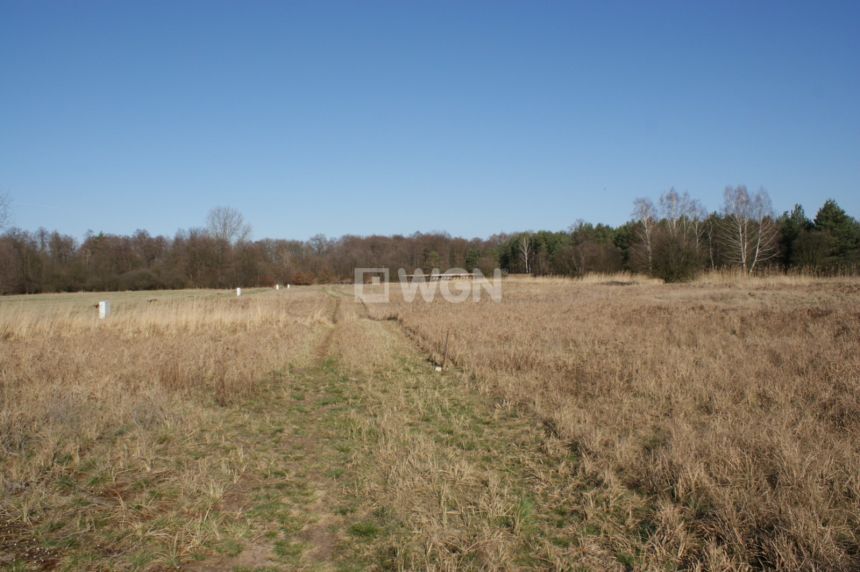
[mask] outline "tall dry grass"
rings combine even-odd
[[[307,291],[279,296],[270,291],[246,292],[245,297],[237,298],[235,294],[218,291],[201,291],[189,294],[179,292],[150,294],[142,297],[140,293],[78,294],[5,298],[0,301],[0,339],[27,339],[40,336],[63,337],[96,334],[141,337],[167,334],[209,331],[230,332],[247,331],[262,327],[288,327],[294,324],[306,325],[325,319],[325,310],[317,291]],[[99,299],[112,300],[112,312],[109,320],[99,320],[97,309]]]
[[[636,281],[505,281],[502,302],[450,304],[441,300],[369,307],[377,317],[395,317],[439,358],[448,336],[448,358],[478,378],[480,385],[504,402],[522,405],[542,417],[548,433],[565,441],[576,461],[573,477],[590,481],[610,499],[604,506],[581,509],[590,518],[606,518],[601,542],[637,557],[646,568],[826,570],[860,569],[860,281],[805,279],[701,281],[691,285],[628,284]],[[566,500],[576,512],[583,498]]]
[[[208,292],[135,295],[110,294],[114,312],[107,321],[98,320],[95,306],[99,296],[79,295],[7,298],[0,302],[0,529],[18,531],[11,537],[0,533],[1,553],[26,544],[30,534],[46,528],[76,544],[87,538],[114,538],[117,553],[152,540],[166,551],[155,559],[163,565],[178,561],[178,551],[189,551],[213,531],[200,523],[226,485],[237,478],[243,464],[241,451],[231,451],[221,456],[199,456],[199,446],[226,447],[219,441],[225,421],[224,410],[251,398],[273,373],[310,361],[328,320],[330,303],[318,292],[295,290],[288,292],[260,292],[240,298],[222,293]],[[97,567],[111,560],[107,547],[104,559]],[[104,532],[108,522],[115,530]],[[89,567],[84,562],[71,567]]]
[[[507,284],[541,284],[545,285],[552,284],[592,284],[615,285],[652,284],[660,284],[664,282],[660,279],[643,274],[628,272],[600,273],[595,272],[577,276],[542,276],[520,275],[509,275],[504,279]]]

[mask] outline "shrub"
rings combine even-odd
[[[698,252],[695,245],[686,240],[669,237],[665,237],[655,243],[653,257],[653,275],[667,282],[680,282],[689,281],[696,277],[701,267]]]

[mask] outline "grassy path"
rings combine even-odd
[[[332,354],[332,341],[337,328],[341,302],[339,298],[332,301],[331,325],[316,351],[316,364],[310,367],[290,370],[284,382],[274,384],[263,396],[234,413],[229,436],[248,452],[250,468],[241,480],[225,494],[219,510],[233,520],[231,531],[214,549],[219,554],[189,565],[188,569],[211,570],[267,570],[271,569],[364,570],[378,562],[370,548],[376,538],[382,535],[383,526],[363,507],[357,494],[356,478],[361,464],[360,452],[356,442],[357,428],[351,420],[368,413],[355,380],[342,372]]]
[[[520,569],[629,568],[634,556],[622,552],[608,553],[595,542],[602,530],[579,524],[585,518],[562,499],[583,498],[582,485],[565,478],[576,459],[529,417],[477,393],[455,370],[440,375],[414,348],[394,323],[371,321],[352,300],[333,294],[331,328],[320,346],[315,367],[289,372],[287,382],[274,385],[263,399],[235,413],[234,435],[253,458],[249,465],[256,467],[225,495],[220,510],[234,521],[211,557],[187,566],[191,569],[252,570],[285,569],[334,570],[394,569]],[[600,498],[587,499],[599,511]]]
[[[376,536],[378,531],[365,514],[359,513],[354,481],[358,455],[354,442],[354,429],[344,413],[361,406],[348,378],[338,371],[334,360],[327,358],[313,368],[290,372],[289,383],[273,389],[250,408],[237,415],[230,434],[248,451],[250,470],[224,496],[219,509],[234,522],[224,528],[230,531],[215,548],[218,555],[190,565],[189,569],[211,570],[312,569],[358,570],[367,568],[372,562],[363,556],[367,551],[363,545]]]

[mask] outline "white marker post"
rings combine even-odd
[[[291,288],[290,287],[290,284],[287,284],[287,289]]]
[[[276,284],[275,289],[278,290],[280,289],[280,284]]]
[[[99,315],[99,319],[103,320],[107,319],[110,315],[111,309],[109,301],[100,301],[98,305]]]
[[[241,296],[242,291],[240,287],[237,287],[236,290],[236,296],[239,297]]]

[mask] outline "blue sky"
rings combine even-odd
[[[826,198],[833,197],[855,217],[860,211],[860,2],[420,2],[218,2],[214,1],[124,2],[0,2],[0,189],[14,198],[14,224],[29,230],[42,226],[80,236],[88,229],[124,234],[139,228],[171,235],[178,229],[201,225],[210,206],[230,205],[244,213],[258,237],[306,238],[314,234],[386,234],[441,230],[470,237],[523,229],[564,229],[578,219],[617,224],[627,219],[635,196],[657,196],[672,185],[701,199],[708,209],[718,209],[726,184],[768,188],[778,211],[800,201],[811,215]]]

